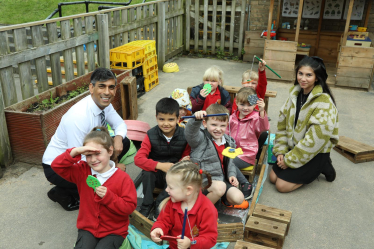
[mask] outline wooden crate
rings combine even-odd
[[[374,147],[354,140],[350,138],[344,136],[340,136],[338,144],[334,147],[334,151],[335,150],[342,155],[351,161],[355,163],[358,163],[372,161],[374,160]]]
[[[253,217],[248,218],[246,225],[245,224],[244,240],[254,243],[279,249],[283,247],[283,245],[286,234],[287,225],[283,223],[271,220],[261,218],[252,216]]]
[[[264,50],[264,59],[270,67],[274,69],[282,78],[280,78],[271,72],[267,74],[267,78],[272,79],[291,82],[295,81],[295,72],[294,67],[296,58],[297,48],[297,42],[288,41],[272,40],[266,40]]]
[[[263,31],[246,31],[245,34],[244,45],[244,49],[245,53],[243,57],[243,61],[245,61],[252,62],[253,60],[254,55],[258,56],[259,58],[263,57],[264,50],[265,38],[261,38],[261,32]]]
[[[268,249],[272,247],[270,247],[264,246],[248,242],[240,240],[238,240],[235,245],[234,249]]]
[[[369,90],[370,84],[372,82],[374,59],[374,48],[356,47],[345,46],[341,46],[340,49],[339,59],[337,64],[337,68],[336,85],[341,86],[357,88],[365,89]]]
[[[260,204],[256,204],[255,211],[254,209],[253,215],[254,217],[258,217],[283,223],[287,225],[286,232],[286,236],[288,233],[291,221],[292,213],[292,212],[275,208],[267,206]]]

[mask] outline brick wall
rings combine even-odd
[[[270,4],[270,0],[251,0],[249,1],[250,7],[250,25],[249,30],[251,31],[262,30],[267,30],[269,12]],[[274,0],[273,16],[273,20],[276,20],[277,16],[277,12],[279,1],[280,0]]]

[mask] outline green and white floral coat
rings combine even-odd
[[[302,107],[299,113],[298,121],[296,127],[294,126],[295,122],[295,118],[297,97],[301,89],[300,85],[295,85],[290,90],[290,95],[286,102],[281,108],[277,128],[276,136],[273,149],[273,154],[277,156],[281,154],[285,155],[284,159],[287,166],[291,168],[298,168],[304,165],[319,153],[328,153],[331,149],[338,141],[338,111],[331,98],[327,93],[323,93],[321,85],[316,85],[310,93],[306,102]]]

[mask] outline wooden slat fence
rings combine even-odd
[[[5,117],[4,108],[49,89],[47,67],[51,68],[51,80],[55,86],[93,70],[98,66],[110,68],[109,49],[136,40],[149,39],[156,40],[158,63],[161,69],[165,61],[181,52],[184,47],[183,40],[184,16],[185,10],[182,0],[160,0],[151,2],[65,17],[17,25],[0,27],[0,129],[0,165],[8,165],[11,160],[11,154]],[[63,65],[60,60],[62,55],[64,60]]]
[[[244,33],[245,29],[245,17],[247,6],[247,0],[242,0],[186,0],[186,51],[202,52],[205,54],[210,53],[215,54],[219,48],[229,54],[237,55],[240,58],[242,54]]]

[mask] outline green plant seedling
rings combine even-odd
[[[205,84],[203,88],[204,89],[206,90],[208,94],[212,92],[211,91],[212,89],[210,84]]]
[[[86,180],[87,185],[92,188],[93,188],[95,192],[96,188],[97,187],[101,186],[101,185],[98,179],[91,175],[88,175],[87,179]]]

